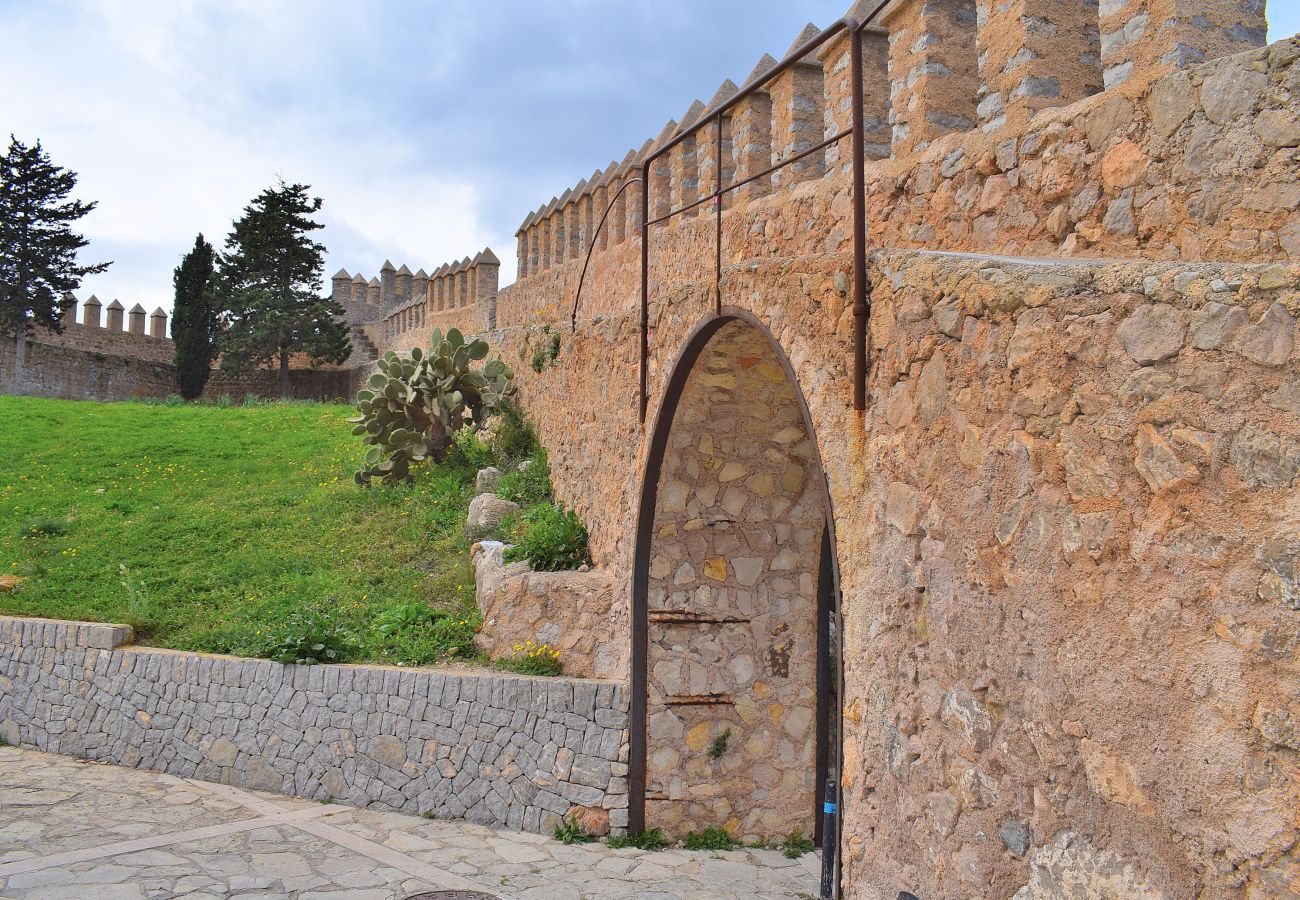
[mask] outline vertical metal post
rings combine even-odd
[[[836,900],[838,893],[836,870],[839,843],[838,774],[836,769],[830,769],[824,790],[822,834],[822,865],[819,900]]]
[[[853,405],[855,410],[862,411],[866,406],[866,330],[869,313],[869,300],[866,279],[866,226],[865,145],[863,115],[863,68],[860,32],[858,27],[849,28],[852,90],[853,241],[853,305],[854,327]]]
[[[640,346],[640,424],[645,425],[648,405],[648,357],[649,353],[648,330],[648,228],[650,169],[651,159],[647,159],[642,166],[641,203],[641,323]]]
[[[722,192],[723,184],[722,154],[723,134],[723,115],[720,110],[716,116],[715,149],[716,194],[715,200],[716,216],[715,243],[715,316],[721,316],[722,310],[720,282],[721,274],[722,214],[724,196]]]

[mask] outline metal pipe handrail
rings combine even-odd
[[[642,198],[641,217],[642,264],[639,417],[644,427],[648,409],[649,305],[649,228],[712,201],[716,210],[715,243],[715,315],[721,315],[721,267],[722,207],[724,195],[822,150],[846,136],[852,136],[853,192],[853,367],[852,384],[854,410],[863,411],[866,406],[866,335],[871,306],[866,278],[865,167],[865,141],[863,119],[863,61],[859,35],[893,0],[881,0],[861,21],[847,15],[792,51],[767,71],[758,76],[734,95],[664,144],[650,151],[641,163]],[[724,184],[721,155],[724,115],[842,32],[850,34],[852,112],[850,128],[742,180]],[[715,189],[709,194],[654,219],[649,218],[650,166],[683,142],[710,126],[715,128],[717,157]]]
[[[571,314],[571,332],[576,334],[576,320],[581,294],[592,253],[596,245],[596,240],[600,233],[610,212],[612,211],[619,196],[630,186],[641,181],[638,176],[625,181],[610,200],[596,228],[592,234],[575,294],[574,302]]]

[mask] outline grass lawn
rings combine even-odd
[[[128,623],[137,628],[137,641],[170,648],[275,657],[295,643],[338,645],[341,658],[422,664],[449,653],[465,654],[477,617],[463,525],[476,463],[447,464],[424,470],[414,486],[359,488],[352,479],[364,449],[345,422],[351,407],[297,403],[224,408],[192,405],[110,404],[0,396],[0,573],[22,576],[18,591],[0,594],[0,613]]]

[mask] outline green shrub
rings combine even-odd
[[[19,529],[18,533],[19,537],[44,537],[64,535],[70,531],[70,524],[67,520],[49,517],[37,517],[30,520]]]
[[[534,571],[557,571],[575,568],[589,562],[588,547],[588,534],[585,526],[574,512],[551,505],[539,505],[526,510],[515,519],[514,543],[505,551],[505,562],[527,560]]]
[[[502,401],[493,422],[489,445],[498,463],[503,466],[534,456],[539,449],[539,444],[534,430],[521,409],[511,402]]]
[[[513,647],[511,656],[496,661],[499,667],[518,674],[538,676],[557,676],[563,673],[563,667],[558,650],[546,643],[538,644],[531,640],[526,641]]]
[[[353,633],[326,613],[302,612],[289,616],[285,622],[270,629],[257,655],[276,660],[282,663],[306,665],[344,662],[356,652],[358,645]]]
[[[416,347],[407,358],[389,351],[378,362],[380,371],[371,376],[367,387],[357,393],[358,416],[348,420],[354,425],[353,433],[369,446],[363,467],[355,475],[358,484],[368,484],[377,476],[386,484],[413,481],[409,466],[431,460],[445,460],[459,429],[480,426],[494,413],[509,388],[512,373],[499,358],[490,360],[477,371],[471,364],[488,356],[488,344],[480,339],[467,343],[459,331],[451,328],[445,337],[435,328],[427,354]]]
[[[555,827],[554,837],[567,845],[592,842],[596,839],[582,830],[575,817],[563,822]]]
[[[539,448],[535,453],[526,460],[527,465],[501,476],[494,491],[498,496],[516,503],[522,507],[551,502],[553,495],[553,491],[549,473],[549,464],[545,450]]]
[[[607,846],[616,849],[632,847],[645,851],[653,851],[665,848],[671,843],[664,834],[661,829],[656,827],[636,834],[619,836],[612,836],[607,839]]]
[[[388,607],[376,620],[375,629],[385,654],[399,665],[425,665],[447,657],[465,658],[474,655],[473,639],[477,631],[477,616],[468,612],[458,615],[433,608],[423,601],[412,601]]]

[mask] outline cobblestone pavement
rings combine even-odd
[[[19,900],[135,900],[139,898],[298,898],[302,900],[397,900],[422,890],[480,890],[508,900],[572,900],[576,898],[808,898],[817,895],[817,859],[812,853],[794,862],[769,849],[710,852],[615,850],[601,844],[567,846],[544,836],[319,803],[13,748],[0,748],[0,898]]]

